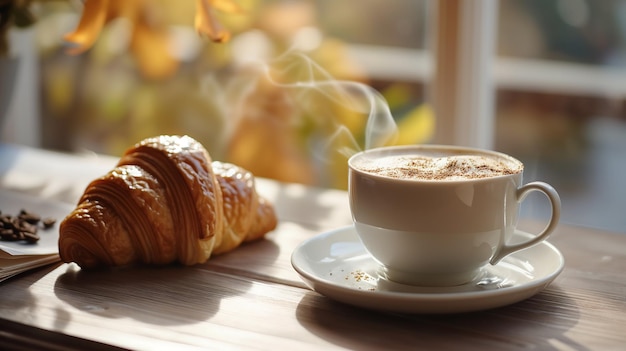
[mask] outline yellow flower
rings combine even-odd
[[[81,54],[93,46],[104,26],[115,18],[122,17],[126,18],[131,22],[133,27],[130,46],[131,51],[138,63],[139,68],[144,75],[151,78],[160,78],[167,77],[174,73],[178,66],[178,61],[169,53],[170,41],[167,25],[151,8],[156,3],[149,0],[86,0],[80,22],[75,30],[65,36],[65,40],[73,45],[66,51],[70,54]],[[195,26],[198,33],[205,36],[216,42],[224,42],[228,40],[230,35],[215,18],[214,9],[230,13],[241,12],[239,6],[231,0],[196,0],[196,7]]]
[[[224,42],[228,41],[230,37],[230,33],[224,29],[218,21],[217,21],[213,12],[213,8],[228,13],[241,13],[241,8],[236,3],[231,0],[196,0],[195,30],[200,34],[208,37],[215,42]]]
[[[73,54],[79,54],[85,51],[91,47],[99,35],[107,19],[116,15],[112,5],[110,8],[109,0],[87,0],[84,5],[83,13],[78,26],[75,31],[65,35],[64,39],[74,45],[67,50],[68,53]],[[128,3],[135,3],[133,0]]]

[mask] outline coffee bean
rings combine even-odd
[[[56,219],[52,218],[45,218],[42,222],[41,216],[33,212],[23,209],[15,216],[4,214],[0,211],[0,240],[5,241],[25,241],[26,243],[33,244],[37,242],[40,238],[38,234],[39,224],[44,229],[52,228],[56,222]]]
[[[24,232],[23,233],[23,238],[29,243],[36,243],[40,238],[36,233]]]
[[[47,217],[42,222],[44,229],[48,229],[53,226],[56,222],[56,220],[55,218]]]
[[[4,229],[0,230],[0,239],[6,241],[13,241],[17,240],[17,236],[12,229]]]
[[[17,217],[24,221],[31,224],[37,224],[41,220],[40,216],[34,213],[22,209]]]

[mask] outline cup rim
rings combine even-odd
[[[493,150],[462,146],[441,144],[416,144],[414,145],[404,145],[382,146],[360,151],[354,154],[348,158],[348,165],[350,170],[376,179],[404,182],[411,182],[447,184],[457,183],[480,182],[485,182],[497,179],[513,177],[521,175],[525,168],[523,162],[513,156],[497,151]],[[465,152],[472,153],[485,154],[502,158],[520,165],[520,171],[516,173],[500,175],[482,178],[464,179],[418,179],[412,178],[408,179],[402,178],[395,178],[383,175],[373,173],[362,170],[354,166],[354,160],[368,153],[382,152],[384,150],[391,152],[395,150],[437,150],[457,152],[461,153]]]

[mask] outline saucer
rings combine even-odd
[[[538,293],[550,284],[563,271],[564,261],[562,254],[552,245],[545,241],[526,249],[513,253],[494,266],[488,265],[482,268],[481,273],[473,281],[463,285],[448,287],[423,287],[400,284],[389,280],[379,273],[380,265],[372,259],[365,249],[352,226],[348,226],[320,234],[301,243],[294,251],[291,258],[292,265],[307,285],[314,290],[332,299],[355,306],[388,312],[436,314],[470,312],[500,307],[524,300]],[[516,230],[510,242],[526,240],[531,234]]]

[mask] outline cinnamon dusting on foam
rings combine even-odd
[[[400,179],[431,180],[458,180],[479,179],[520,173],[523,169],[522,164],[498,157],[489,157],[481,155],[454,155],[443,157],[434,157],[419,155],[394,155],[377,158],[363,158],[356,167],[366,172],[388,177]]]

